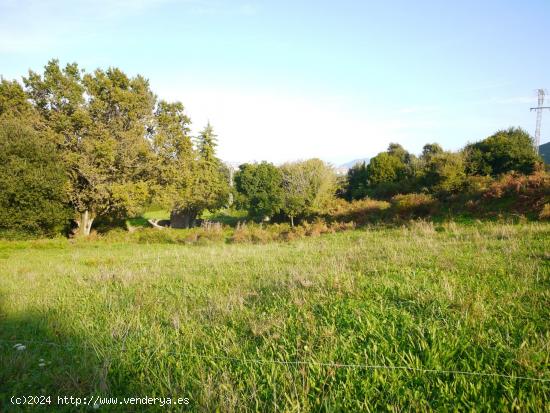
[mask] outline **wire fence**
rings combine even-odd
[[[168,354],[197,358],[215,360],[223,360],[232,361],[240,363],[269,364],[274,364],[290,366],[308,366],[338,368],[372,370],[398,370],[409,371],[427,374],[456,375],[490,377],[538,382],[550,382],[550,378],[540,378],[499,373],[474,371],[467,371],[448,369],[434,369],[395,365],[367,364],[344,363],[334,362],[321,362],[302,360],[281,360],[240,358],[222,355],[209,355],[193,353],[177,352],[168,352]],[[26,341],[16,340],[0,340],[0,342],[9,343],[29,343],[34,344],[49,345],[66,348],[71,348],[73,347],[53,342],[35,341],[30,340]]]

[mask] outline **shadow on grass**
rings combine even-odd
[[[0,311],[0,391],[0,411],[32,411],[43,410],[65,412],[84,411],[85,407],[58,404],[58,396],[88,397],[101,387],[99,369],[100,363],[99,358],[82,337],[67,334],[57,321],[58,314],[34,312],[7,317],[5,311]],[[50,396],[50,405],[14,405],[11,400],[12,396],[18,397],[39,396]],[[46,404],[45,399],[40,400]]]
[[[143,377],[148,375],[148,369],[134,365],[136,358],[145,357],[144,350],[138,347],[126,352],[126,335],[119,332],[108,332],[98,337],[78,332],[76,328],[67,324],[67,320],[73,319],[59,309],[41,311],[37,310],[19,314],[10,314],[6,309],[5,298],[0,295],[0,412],[41,411],[68,412],[86,412],[98,410],[104,412],[166,411],[168,407],[154,404],[113,405],[105,402],[105,398],[117,397],[119,402],[128,397],[180,397],[183,392],[176,395],[172,395],[143,384]],[[23,397],[29,398],[29,396],[39,396],[33,399],[34,404],[14,404],[15,398],[21,403]],[[189,411],[188,405],[170,406],[169,411]],[[64,397],[80,398],[81,405],[71,404]],[[93,407],[97,397],[101,398],[99,407]]]

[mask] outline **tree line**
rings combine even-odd
[[[391,143],[386,151],[379,153],[367,163],[357,164],[349,170],[343,196],[349,200],[361,199],[367,197],[386,199],[397,194],[403,194],[415,192],[425,192],[442,196],[463,191],[479,176],[495,177],[512,171],[527,175],[544,168],[544,163],[538,154],[531,136],[521,128],[513,127],[501,130],[481,141],[467,145],[457,152],[446,151],[437,143],[425,144],[419,157],[409,153],[400,144]]]
[[[241,165],[235,176],[236,203],[239,208],[246,209],[251,217],[258,219],[276,218],[289,220],[294,226],[294,219],[323,215],[336,196],[351,201],[367,198],[387,200],[399,194],[422,193],[440,197],[448,197],[461,192],[476,190],[481,182],[512,172],[528,175],[545,168],[543,162],[538,155],[532,139],[529,134],[520,128],[501,130],[481,141],[470,144],[456,152],[446,151],[437,143],[425,144],[419,157],[410,153],[399,144],[391,143],[386,151],[379,153],[368,162],[359,163],[350,168],[345,177],[338,177],[330,166],[318,159],[314,159],[276,166],[267,162]]]
[[[0,228],[47,234],[59,233],[71,221],[75,223],[75,232],[88,236],[96,218],[116,220],[138,214],[144,205],[154,203],[170,210],[175,226],[191,226],[204,210],[221,208],[226,203],[230,191],[227,168],[216,155],[216,136],[210,123],[196,137],[190,136],[190,121],[181,102],[158,100],[151,90],[148,81],[141,76],[130,77],[118,68],[99,69],[87,74],[74,63],[61,67],[57,60],[51,60],[44,68],[43,74],[31,71],[23,79],[23,85],[16,81],[0,80]]]
[[[472,176],[494,176],[511,171],[530,174],[542,165],[529,134],[518,128],[503,130],[458,152],[445,151],[436,143],[425,145],[420,157],[410,153],[398,144],[393,144],[366,163],[353,166],[344,179],[338,178],[332,167],[319,159],[292,162],[277,166],[267,162],[241,165],[234,175],[216,155],[217,138],[211,125],[207,124],[196,137],[190,133],[191,122],[181,102],[169,102],[156,98],[145,78],[139,75],[132,77],[117,68],[100,69],[88,74],[74,63],[61,67],[57,60],[50,60],[41,74],[31,70],[21,83],[0,79],[0,229],[50,235],[62,232],[72,223],[74,233],[88,235],[95,220],[114,221],[138,215],[148,204],[169,210],[171,227],[184,228],[193,226],[205,211],[215,211],[230,205],[247,211],[249,218],[259,221],[285,219],[293,225],[295,220],[323,213],[336,197],[354,200],[367,197],[384,198],[403,193],[422,192],[441,194],[460,192],[468,185]]]

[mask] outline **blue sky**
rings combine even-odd
[[[89,72],[98,67],[117,66],[130,74],[144,74],[159,98],[183,101],[197,131],[210,119],[219,136],[219,156],[228,161],[268,160],[275,162],[316,157],[338,164],[356,158],[373,156],[395,140],[417,154],[425,142],[438,142],[448,149],[458,149],[466,143],[484,138],[501,127],[520,126],[534,134],[535,115],[528,110],[536,103],[535,88],[550,88],[550,0],[498,1],[332,1],[98,0],[94,1],[0,0],[0,74],[9,79],[22,77],[28,69],[39,70],[51,58],[59,58],[63,63],[76,61]],[[550,112],[543,119],[542,143],[550,140]]]

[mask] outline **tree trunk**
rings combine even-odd
[[[170,219],[170,227],[172,228],[181,229],[186,228],[190,228],[194,226],[196,221],[196,216],[197,214],[193,211],[175,211],[175,210],[171,212]]]
[[[94,219],[94,218],[93,214],[89,212],[91,211],[86,210],[82,212],[81,211],[79,218],[77,219],[77,223],[78,227],[76,232],[78,235],[89,236]]]
[[[294,227],[294,218],[295,217],[291,216],[290,215],[291,227]]]

